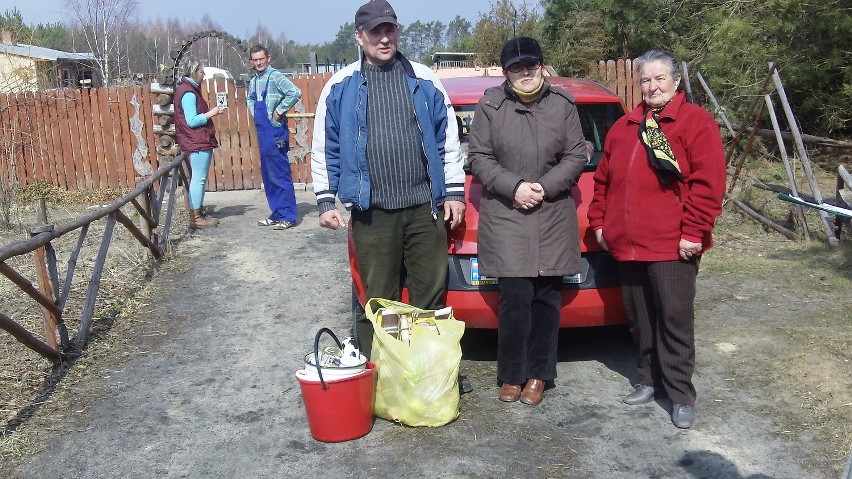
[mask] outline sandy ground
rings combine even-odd
[[[350,322],[350,288],[344,230],[332,231],[318,227],[312,192],[298,192],[300,226],[283,232],[255,225],[268,211],[261,191],[209,193],[206,201],[222,223],[181,242],[179,255],[193,258],[183,266],[155,274],[145,321],[136,344],[139,353],[83,386],[95,400],[74,405],[75,414],[61,423],[43,451],[6,472],[13,477],[159,478],[232,477],[417,477],[726,478],[833,478],[838,465],[813,460],[814,437],[784,430],[782,407],[792,407],[789,391],[776,398],[768,383],[754,384],[753,362],[774,362],[774,349],[786,346],[745,329],[758,317],[782,321],[822,307],[819,299],[804,303],[789,295],[786,303],[768,308],[760,293],[772,285],[753,284],[749,278],[701,273],[698,298],[697,423],[690,431],[671,426],[666,399],[642,406],[624,406],[619,400],[636,379],[629,338],[623,328],[565,331],[561,333],[557,385],[538,408],[496,400],[494,332],[469,330],[464,338],[462,370],[475,389],[462,397],[460,418],[441,428],[409,428],[376,418],[371,432],[361,439],[337,444],[318,443],[310,434],[295,374],[318,329],[325,326],[345,336]],[[746,309],[732,290],[753,298]]]

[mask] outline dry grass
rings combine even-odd
[[[40,449],[42,433],[15,434],[22,430],[50,432],[67,416],[86,407],[87,402],[96,398],[70,398],[68,392],[76,382],[93,374],[99,374],[130,355],[128,341],[148,300],[145,286],[154,266],[146,248],[142,247],[125,228],[118,225],[114,230],[100,284],[87,348],[83,356],[56,368],[46,359],[25,347],[4,331],[0,331],[0,455],[5,461],[28,456]],[[40,184],[22,190],[14,207],[16,221],[11,228],[0,232],[0,244],[27,239],[26,225],[35,223],[35,198],[44,197],[47,204],[49,223],[62,224],[88,213],[91,206],[107,204],[127,192],[115,190],[101,190],[89,192],[67,192],[48,185]],[[104,231],[104,220],[91,224],[81,249],[63,316],[71,338],[77,331],[88,285]],[[0,302],[3,312],[36,336],[43,337],[43,320],[40,306],[4,277],[0,282]],[[58,238],[51,242],[56,251],[61,281],[65,279],[67,261],[79,238],[79,230]],[[8,259],[6,263],[35,284],[34,261],[32,253]],[[123,210],[132,218],[137,218],[132,206]]]
[[[813,439],[812,464],[833,463],[842,471],[852,447],[852,311],[849,293],[852,289],[852,230],[845,225],[837,247],[827,247],[827,236],[821,218],[816,210],[804,208],[812,242],[793,242],[743,214],[730,203],[717,224],[717,247],[701,268],[710,267],[719,272],[768,280],[777,289],[772,294],[810,299],[821,298],[828,305],[814,314],[797,318],[796,323],[779,328],[782,340],[791,346],[766,364],[755,364],[753,373],[740,372],[746,382],[759,383],[774,394],[784,390],[793,390],[784,411],[769,411],[779,422],[779,435]],[[787,176],[782,162],[765,159],[748,161],[735,193],[737,198],[776,223],[801,234],[803,229],[790,204],[777,199],[777,194],[750,186],[750,178],[756,178],[768,183],[787,185]],[[852,159],[847,154],[816,156],[812,166],[823,197],[835,198],[837,165],[845,163],[848,169]],[[811,189],[804,180],[799,182],[801,191],[810,194]],[[794,175],[801,179],[805,175],[798,164]],[[756,325],[753,334],[770,334]]]

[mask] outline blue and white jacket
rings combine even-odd
[[[339,197],[346,209],[368,210],[371,203],[371,183],[366,155],[368,129],[366,108],[368,91],[365,79],[361,72],[361,61],[357,61],[334,74],[325,85],[320,95],[315,118],[311,159],[313,184],[320,214],[335,208],[335,196]],[[406,73],[408,89],[412,97],[423,149],[428,162],[428,173],[432,196],[432,211],[436,215],[445,199],[463,201],[465,176],[458,135],[458,127],[449,97],[436,74],[426,66],[409,60],[397,52],[397,60],[401,62]]]

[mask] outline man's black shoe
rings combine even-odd
[[[460,394],[465,394],[469,393],[473,391],[473,387],[466,377],[459,375],[459,388]]]

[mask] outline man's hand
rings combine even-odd
[[[346,223],[340,211],[337,208],[324,212],[319,218],[319,222],[322,227],[328,228],[334,230],[341,226],[346,226]]]
[[[283,117],[284,116],[280,114],[276,111],[273,111],[272,116],[274,120],[280,123]]]
[[[464,217],[464,212],[466,208],[466,204],[462,201],[444,201],[443,205],[444,211],[444,220],[445,222],[449,221],[449,226],[450,230],[455,229],[462,221]]]

